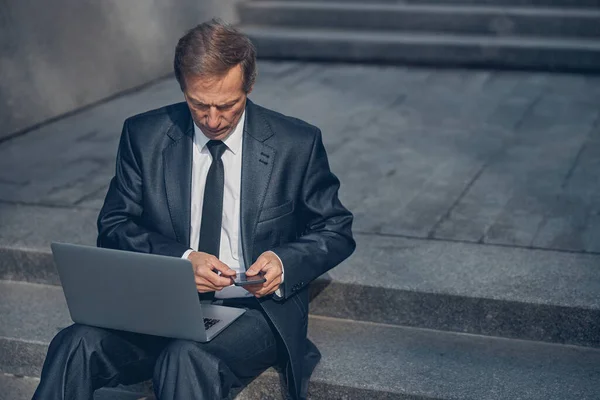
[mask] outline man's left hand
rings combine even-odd
[[[278,257],[272,251],[268,251],[261,254],[253,265],[246,270],[246,276],[254,276],[262,271],[265,275],[266,283],[243,286],[246,290],[253,294],[258,298],[274,293],[279,287],[282,281],[282,276],[283,268]]]

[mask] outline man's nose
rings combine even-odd
[[[219,113],[216,109],[215,107],[211,107],[209,112],[207,116],[207,125],[209,129],[217,129],[220,123],[220,118]]]

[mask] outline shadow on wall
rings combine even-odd
[[[102,1],[56,0],[50,4],[41,0],[0,0],[0,122],[0,139],[49,119],[171,73],[172,57],[177,39],[189,28],[213,16],[232,20],[235,0],[202,0],[106,0]]]

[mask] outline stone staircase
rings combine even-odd
[[[252,95],[258,103],[313,121],[322,128],[332,167],[342,180],[343,200],[356,215],[357,253],[312,284],[309,335],[324,353],[309,386],[311,399],[351,399],[596,400],[600,398],[600,266],[597,169],[600,164],[597,116],[598,78],[564,75],[492,72],[483,86],[481,71],[448,71],[386,67],[260,62],[261,79]],[[50,241],[94,244],[95,220],[111,174],[122,120],[130,115],[181,99],[175,80],[166,80],[45,126],[0,145],[0,400],[31,399],[50,340],[58,330],[71,323],[49,248]],[[282,399],[278,373],[270,369],[237,396],[237,400]],[[152,395],[147,384],[99,390],[95,399],[130,400]],[[580,210],[587,210],[588,226],[570,225]],[[460,89],[463,103],[457,108],[454,94]],[[553,217],[541,225],[538,213]]]
[[[473,244],[453,244],[393,238],[375,240],[368,235],[358,234],[358,254],[314,284],[309,334],[323,352],[323,360],[315,372],[310,391],[313,399],[558,399],[597,399],[600,395],[600,302],[598,296],[599,256],[560,254],[545,251],[486,248]],[[4,397],[16,400],[29,398],[38,381],[29,377],[39,376],[49,340],[61,328],[71,323],[61,288],[47,249],[3,248],[0,274],[0,372],[0,387],[18,387],[23,397]],[[262,375],[239,395],[238,399],[280,399],[279,376],[272,370]],[[150,389],[143,384],[132,387],[100,390],[96,399],[133,399],[150,395]],[[516,278],[527,293],[507,290]],[[572,287],[578,287],[577,293],[569,293]],[[568,272],[563,265],[573,265]]]
[[[600,72],[600,0],[379,0],[369,1],[347,0],[289,0],[271,1],[253,0],[239,3],[240,26],[256,43],[261,58],[390,63],[428,65],[462,66]]]

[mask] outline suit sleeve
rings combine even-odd
[[[144,227],[142,202],[143,188],[142,175],[139,162],[136,156],[136,150],[131,142],[128,121],[125,121],[117,155],[115,176],[111,181],[105,200],[97,221],[98,231],[97,247],[102,247],[132,251],[180,257],[189,247]]]
[[[303,288],[313,280],[338,264],[351,255],[356,245],[351,232],[353,216],[341,203],[338,198],[339,180],[331,171],[329,165],[325,149],[322,142],[321,132],[317,130],[302,185],[300,209],[302,213],[300,217],[305,224],[305,231],[296,241],[284,244],[271,250],[279,256],[285,266],[285,277],[283,298],[287,298]],[[275,295],[276,300],[282,299]]]

